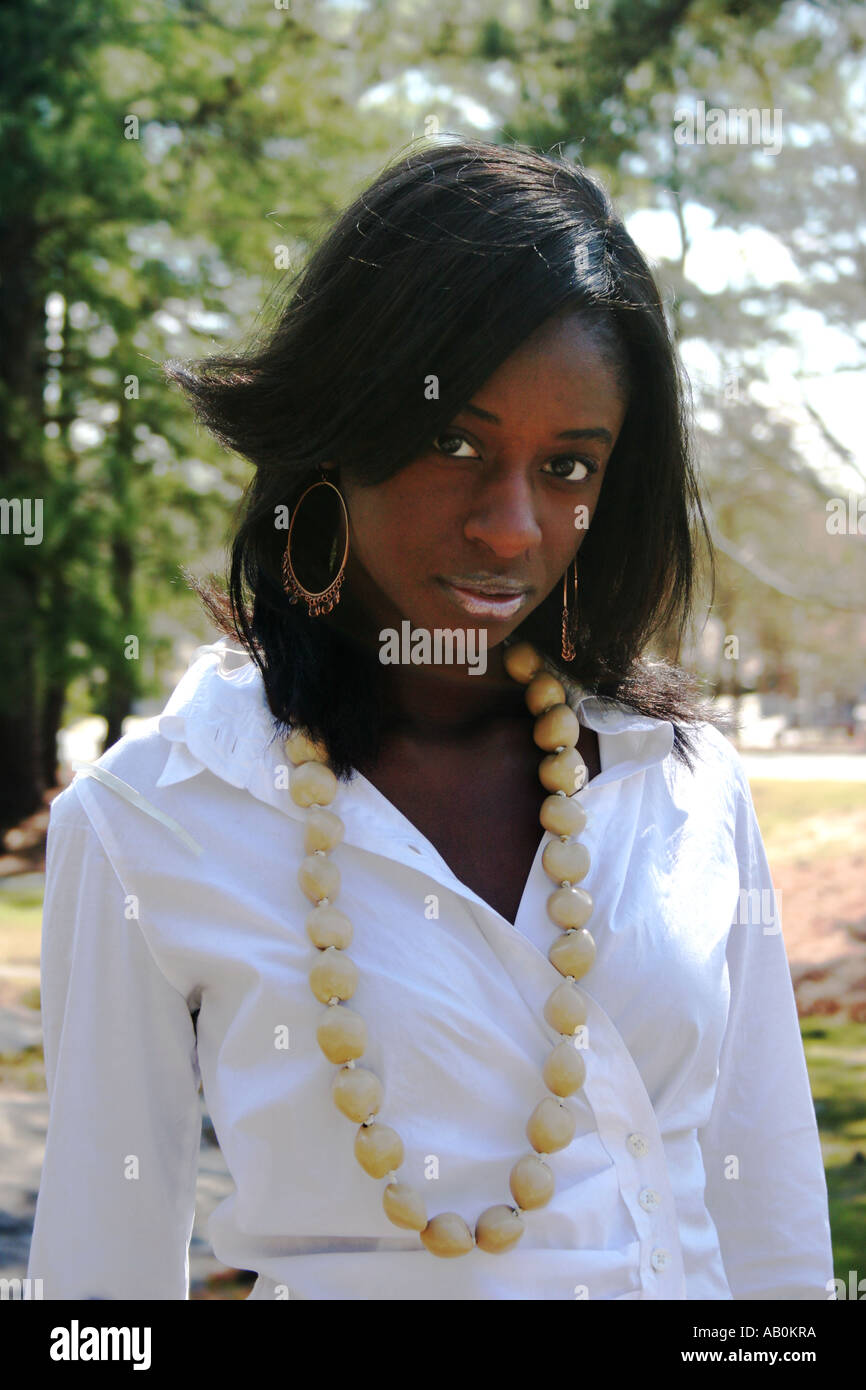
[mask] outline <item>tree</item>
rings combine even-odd
[[[238,497],[247,471],[236,461],[196,459],[196,433],[186,406],[161,378],[160,363],[173,352],[198,352],[215,324],[224,332],[239,326],[280,270],[284,253],[297,257],[338,203],[338,189],[373,172],[388,152],[382,123],[373,117],[361,130],[342,88],[353,40],[344,15],[301,18],[280,10],[239,17],[230,3],[145,2],[132,11],[119,0],[88,0],[57,11],[42,0],[0,13],[4,103],[0,118],[0,160],[6,197],[0,223],[0,392],[6,448],[1,477],[6,502],[40,499],[45,526],[39,544],[25,544],[21,530],[2,535],[0,585],[6,617],[2,649],[7,675],[0,701],[0,753],[8,774],[0,804],[0,824],[8,826],[35,809],[53,776],[55,739],[70,681],[84,679],[114,741],[135,696],[146,688],[129,637],[149,656],[150,683],[156,688],[158,647],[145,579],[163,596],[178,579],[178,563],[214,549],[225,522],[226,501]]]

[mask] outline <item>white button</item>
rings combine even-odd
[[[644,1188],[639,1195],[639,1201],[642,1207],[648,1212],[656,1210],[660,1203],[660,1198],[658,1193],[654,1190],[650,1188]]]
[[[649,1144],[645,1137],[639,1133],[633,1133],[628,1136],[626,1143],[629,1150],[634,1156],[643,1156],[647,1154],[649,1150]]]
[[[669,1250],[658,1248],[651,1253],[651,1262],[654,1270],[660,1271],[667,1267],[672,1259]]]

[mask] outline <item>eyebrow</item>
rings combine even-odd
[[[556,434],[555,439],[597,439],[608,444],[612,443],[612,435],[606,428],[600,427],[566,430]],[[495,415],[471,404],[466,404],[462,409],[494,424],[502,425],[501,419]]]

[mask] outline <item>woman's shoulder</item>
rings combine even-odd
[[[125,815],[131,806],[160,818],[175,799],[177,784],[208,770],[233,788],[246,786],[254,772],[258,771],[276,730],[268,710],[258,668],[248,659],[239,662],[223,640],[197,649],[159,714],[135,720],[119,739],[91,763],[73,763],[74,780],[52,801],[50,823],[85,825],[100,805],[114,817]]]
[[[743,761],[729,734],[711,720],[702,719],[693,723],[680,725],[696,767],[712,767],[738,782],[747,783]]]
[[[752,800],[750,786],[742,758],[728,735],[710,720],[701,720],[681,726],[685,737],[686,762],[671,755],[666,761],[666,775],[671,794],[677,803],[688,807],[698,820],[709,817],[728,829],[726,833],[736,834],[738,826],[749,820],[752,814]]]
[[[170,746],[158,729],[159,715],[140,721],[97,758],[89,762],[73,761],[71,767],[74,776],[53,799],[50,806],[50,825],[86,826],[89,818],[83,793],[83,784],[89,780],[109,786],[123,785],[142,795],[151,795],[155,792]]]

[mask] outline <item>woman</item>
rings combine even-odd
[[[682,671],[643,659],[650,640],[683,632],[692,603],[702,516],[689,456],[677,363],[652,275],[600,187],[581,170],[537,154],[466,141],[416,150],[385,171],[342,216],[304,270],[277,325],[246,353],[168,369],[213,434],[256,465],[231,553],[230,602],[202,586],[208,610],[245,651],[233,659],[225,636],[202,651],[158,717],[120,741],[52,803],[43,957],[45,1050],[52,1111],[29,1270],[50,1297],[186,1298],[199,1134],[198,1078],[236,1190],[213,1214],[209,1232],[219,1260],[257,1273],[252,1299],[825,1299],[833,1275],[824,1174],[793,994],[763,849],[740,760],[703,714]]]

